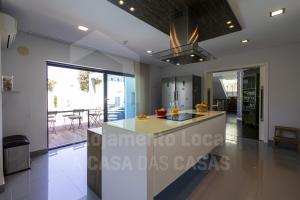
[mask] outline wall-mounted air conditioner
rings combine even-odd
[[[0,29],[1,43],[1,47],[4,48],[10,48],[12,45],[15,39],[17,32],[17,21],[12,17],[4,13],[0,12]]]

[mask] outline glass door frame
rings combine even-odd
[[[108,84],[108,75],[116,75],[120,76],[129,77],[135,78],[135,75],[123,73],[110,71],[104,70],[105,72],[103,73],[104,77],[104,122],[107,122],[108,120],[108,86],[107,88]]]

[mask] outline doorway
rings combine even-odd
[[[213,101],[214,109],[220,111],[226,111],[227,115],[227,140],[235,140],[239,137],[240,138],[246,138],[258,140],[259,138],[259,80],[260,75],[259,68],[254,68],[252,69],[244,69],[236,71],[232,71],[220,72],[213,73]]]
[[[135,79],[134,75],[127,74],[92,68],[52,62],[47,62],[47,85],[48,105],[47,120],[48,128],[47,133],[49,149],[59,148],[78,143],[86,142],[87,138],[87,129],[92,128],[101,128],[104,122],[132,118],[136,116],[135,99]]]
[[[227,115],[227,134],[226,136],[228,140],[235,141],[240,138],[246,138],[260,140],[268,143],[268,68],[268,64],[259,64],[257,65],[253,65],[241,67],[236,67],[220,70],[214,70],[206,72],[206,81],[205,85],[206,89],[205,99],[213,110],[226,111]]]

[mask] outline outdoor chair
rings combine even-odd
[[[97,126],[101,127],[102,126],[101,115],[102,117],[102,112],[101,108],[97,108],[93,110],[92,111],[94,112],[90,112],[89,116],[92,126],[98,127]]]
[[[69,120],[69,117],[73,116],[76,114],[73,112],[68,112],[68,114],[65,114],[61,116],[64,118],[64,128],[67,128],[66,121],[67,120]]]
[[[75,127],[75,123],[78,119],[78,130],[79,128],[83,128],[83,127],[81,122],[83,118],[81,115],[82,112],[84,112],[84,110],[73,110],[73,115],[71,115],[67,118],[71,121],[70,126],[69,130],[70,129],[73,129],[74,131]]]

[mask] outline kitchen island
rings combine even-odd
[[[130,119],[104,123],[103,127],[102,150],[102,200],[118,200],[122,199],[139,200],[152,200],[157,195],[209,153],[216,147],[223,144],[225,140],[225,132],[226,114],[223,112],[218,112],[214,111],[201,113],[190,110],[181,112],[185,118],[181,119],[177,117],[169,119],[162,119],[155,116],[151,116],[146,119]]]

